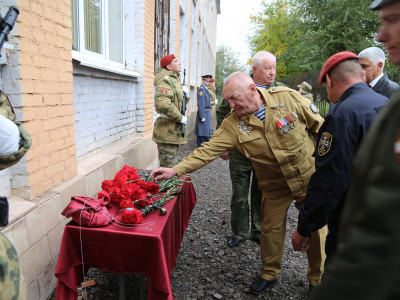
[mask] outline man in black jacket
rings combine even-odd
[[[374,91],[383,95],[389,98],[395,90],[399,89],[399,84],[392,81],[383,72],[385,61],[385,55],[382,49],[375,47],[369,47],[360,52],[358,56],[360,64],[366,76],[366,82]]]
[[[336,105],[325,118],[325,121],[319,130],[315,158],[316,170],[309,182],[304,206],[299,210],[299,217],[297,229],[292,236],[292,243],[295,250],[304,251],[308,248],[307,242],[312,233],[328,224],[328,234],[325,248],[328,261],[336,250],[337,229],[344,197],[350,180],[350,168],[355,154],[368,129],[377,116],[377,111],[388,102],[387,98],[371,90],[363,81],[363,74],[356,55],[351,52],[339,52],[329,58],[324,65],[319,77],[319,83],[325,83],[329,101]]]

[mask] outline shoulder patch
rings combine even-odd
[[[400,130],[399,130],[396,138],[394,144],[394,150],[395,156],[396,158],[398,163],[400,164]]]
[[[166,88],[160,88],[160,90],[161,94],[165,94],[164,95],[168,93],[169,90]]]
[[[199,91],[199,95],[202,96],[203,96],[204,92],[203,94],[203,91]]]
[[[333,136],[329,133],[327,132],[323,132],[320,138],[318,145],[318,153],[321,157],[322,156],[328,153],[331,147],[332,143]]]
[[[312,112],[316,114],[319,113],[319,109],[318,108],[315,104],[311,103],[310,108]]]

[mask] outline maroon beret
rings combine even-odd
[[[319,77],[318,81],[321,85],[325,80],[325,75],[330,71],[338,64],[343,61],[350,59],[357,59],[358,61],[358,57],[355,53],[347,51],[343,51],[345,52],[340,52],[333,55],[329,58],[328,58],[323,67],[319,75]]]
[[[160,66],[164,68],[166,66],[172,62],[172,60],[176,58],[174,55],[175,54],[169,54],[165,56],[161,59]]]

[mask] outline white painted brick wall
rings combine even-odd
[[[93,154],[108,146],[119,141],[122,139],[136,134],[138,130],[137,124],[143,127],[143,117],[137,120],[137,110],[144,105],[137,103],[136,90],[138,85],[133,78],[96,70],[86,68],[74,62],[74,101],[77,157],[79,161],[89,154]]]

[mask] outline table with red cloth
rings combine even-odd
[[[173,295],[170,282],[172,272],[175,265],[184,233],[188,225],[189,219],[196,202],[196,195],[192,184],[189,179],[182,186],[180,192],[163,207],[167,209],[167,215],[160,215],[156,212],[152,212],[144,216],[142,223],[132,228],[126,228],[111,224],[107,226],[91,228],[80,226],[72,221],[67,224],[64,230],[55,275],[58,279],[56,293],[56,300],[77,300],[77,286],[84,280],[83,273],[90,267],[114,273],[137,273],[144,274],[149,278],[148,299],[173,299]],[[116,204],[111,204],[110,212],[115,214],[118,208]],[[81,251],[81,244],[82,240],[82,254]]]

